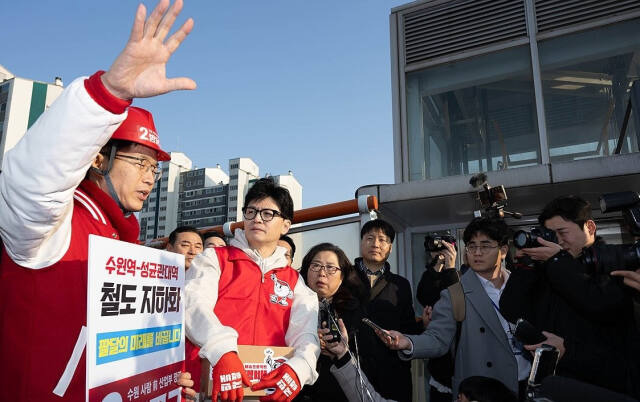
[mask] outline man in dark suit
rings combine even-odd
[[[360,249],[362,257],[355,260],[358,281],[365,290],[364,310],[367,317],[380,326],[411,334],[420,334],[424,329],[422,322],[416,322],[410,283],[404,278],[391,272],[388,260],[396,232],[388,222],[379,219],[368,222],[362,227]],[[362,368],[375,388],[384,398],[400,401],[411,401],[412,382],[409,362],[402,361],[395,352],[389,351],[370,328],[361,326],[358,343]]]

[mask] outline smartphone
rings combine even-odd
[[[514,335],[517,339],[525,345],[533,345],[544,342],[547,338],[541,332],[530,323],[521,318],[517,320]]]
[[[559,352],[555,347],[545,344],[542,345],[542,346],[536,349],[528,382],[528,385],[533,386],[539,386],[545,378],[554,375],[559,356]]]
[[[367,318],[363,318],[362,321],[363,322],[370,327],[375,330],[377,330],[376,329],[380,331],[384,334],[390,336],[389,332],[373,322],[369,319]]]
[[[320,327],[323,328],[322,323],[326,321],[327,327],[330,330],[328,334],[334,336],[330,342],[339,342],[341,339],[340,331],[335,320],[329,313],[328,309],[320,308]]]

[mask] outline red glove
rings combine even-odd
[[[301,390],[301,386],[298,377],[291,367],[287,364],[283,364],[263,377],[262,377],[261,381],[251,387],[253,391],[269,388],[276,388],[275,392],[270,395],[267,395],[260,398],[260,401],[264,402],[279,401],[285,401],[289,402],[293,400]]]
[[[213,382],[212,389],[212,401],[217,401],[218,395],[222,401],[242,401],[244,396],[243,386],[250,386],[249,378],[244,369],[243,364],[235,352],[227,352],[222,356],[214,367],[212,373],[212,378]]]

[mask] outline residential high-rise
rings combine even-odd
[[[178,226],[188,225],[200,229],[242,220],[242,207],[246,193],[253,183],[260,178],[258,165],[251,158],[236,158],[229,160],[229,175],[218,165],[214,168],[191,169],[192,161],[180,152],[171,152],[172,160],[168,163],[163,163],[163,177],[146,202],[140,214],[141,230],[140,240],[147,241],[162,237],[166,237]],[[290,170],[287,175],[266,175],[273,179],[275,183],[289,189],[296,210],[302,208],[302,187]]]
[[[0,168],[5,153],[16,145],[28,129],[37,119],[55,100],[63,92],[62,80],[57,76],[54,83],[46,83],[14,76],[11,72],[0,65]]]
[[[203,168],[181,173],[179,205],[178,207],[177,220],[178,226],[186,225],[198,228],[220,225],[226,221],[227,215],[227,202],[229,182],[229,177],[219,165],[215,168]]]

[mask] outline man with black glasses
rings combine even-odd
[[[504,261],[508,251],[509,229],[504,221],[482,217],[473,219],[466,228],[463,236],[469,269],[461,278],[460,282],[464,291],[465,317],[459,328],[454,317],[453,305],[450,293],[446,289],[441,292],[440,298],[434,306],[430,323],[423,334],[406,336],[396,331],[388,331],[388,335],[381,332],[377,333],[390,349],[399,351],[399,356],[404,359],[431,358],[442,356],[454,346],[455,363],[452,384],[454,397],[458,395],[458,388],[462,380],[471,376],[482,376],[491,377],[499,380],[515,393],[523,391],[529,374],[531,365],[524,355],[522,345],[518,344],[513,334],[515,326],[501,315],[498,308],[499,300],[511,273],[504,268]]]
[[[244,230],[236,229],[229,246],[207,249],[194,259],[186,276],[185,293],[186,307],[185,320],[188,342],[186,350],[187,370],[192,373],[195,391],[200,389],[201,358],[209,361],[213,368],[212,400],[239,400],[243,399],[242,385],[249,386],[248,379],[237,353],[239,345],[289,346],[294,348],[294,356],[264,377],[253,389],[276,388],[269,400],[290,401],[297,395],[303,385],[315,382],[317,375],[315,368],[320,349],[317,332],[318,303],[316,294],[308,288],[298,273],[288,265],[284,248],[277,246],[278,241],[289,229],[293,215],[293,203],[288,191],[275,185],[271,179],[260,179],[248,191],[243,209]]]
[[[187,78],[167,78],[165,74],[167,61],[192,29],[194,20],[189,19],[171,35],[167,35],[182,7],[182,0],[176,0],[173,6],[162,0],[147,19],[145,6],[139,5],[129,40],[108,71],[75,80],[29,129],[16,146],[5,155],[0,178],[0,362],[0,401],[86,401],[86,360],[93,357],[86,351],[88,246],[90,234],[135,243],[139,235],[139,224],[133,212],[140,210],[162,172],[157,162],[170,160],[169,154],[162,150],[151,112],[130,105],[135,97],[150,97],[181,89],[195,89],[196,83]]]

